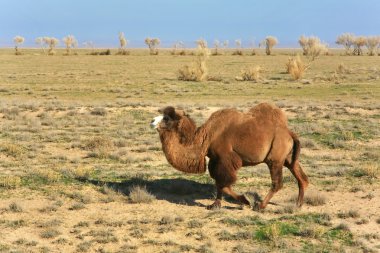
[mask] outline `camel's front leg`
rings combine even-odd
[[[222,194],[222,190],[221,188],[217,186],[217,195],[215,200],[214,203],[208,206],[207,207],[208,210],[218,209],[221,208]]]

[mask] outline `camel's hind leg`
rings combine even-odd
[[[283,185],[282,181],[283,177],[282,173],[283,163],[277,162],[270,162],[272,163],[268,163],[268,165],[270,172],[272,183],[272,185],[268,193],[262,202],[259,206],[260,209],[264,209],[266,207],[273,195],[281,189]]]
[[[308,178],[304,172],[303,171],[298,160],[294,162],[294,163],[293,167],[291,163],[287,158],[284,165],[289,169],[296,179],[298,183],[299,191],[297,202],[297,206],[300,207],[303,205],[304,194],[305,190],[308,185]]]

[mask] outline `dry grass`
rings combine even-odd
[[[327,200],[327,199],[324,194],[323,194],[319,192],[311,192],[309,191],[305,194],[304,201],[307,205],[314,206],[318,206],[325,205]]]
[[[207,78],[201,83],[177,81],[175,69],[196,60],[197,54],[182,57],[171,55],[170,50],[160,50],[160,55],[152,57],[147,50],[131,50],[128,59],[116,55],[117,49],[112,50],[111,56],[97,57],[88,55],[93,49],[76,49],[77,57],[63,57],[65,49],[54,49],[59,57],[47,57],[41,54],[42,49],[22,49],[24,56],[16,57],[13,49],[0,50],[0,97],[0,144],[12,144],[22,149],[21,153],[0,151],[0,228],[2,232],[0,247],[5,252],[46,252],[61,249],[68,252],[86,251],[91,252],[256,252],[296,251],[305,252],[362,252],[362,246],[358,241],[362,239],[369,250],[376,249],[376,239],[366,240],[365,234],[378,233],[379,181],[372,176],[371,167],[378,162],[379,131],[378,126],[379,75],[378,58],[371,56],[342,56],[344,50],[331,49],[329,56],[321,55],[305,73],[303,78],[323,77],[307,85],[290,81],[284,73],[284,64],[289,57],[302,52],[298,49],[276,49],[276,56],[266,57],[265,49],[258,48],[256,57],[248,56],[252,49],[242,49],[245,56],[232,56],[234,48],[223,50],[223,55],[207,58],[208,76],[220,77],[221,81],[211,81]],[[200,125],[217,109],[232,107],[245,111],[264,100],[279,105],[287,113],[290,128],[300,136],[302,143],[300,161],[310,180],[306,195],[316,192],[327,197],[326,204],[314,206],[306,202],[302,208],[295,207],[295,200],[288,202],[288,196],[297,195],[297,184],[289,170],[284,169],[284,186],[274,197],[264,212],[258,212],[242,206],[224,195],[223,208],[217,211],[209,211],[204,207],[213,202],[215,190],[214,183],[207,173],[203,175],[185,175],[172,168],[166,161],[157,132],[149,128],[150,119],[158,115],[157,109],[170,105],[183,108]],[[260,197],[264,197],[271,185],[267,167],[263,165],[241,168],[234,190],[240,193],[256,190]],[[245,66],[252,66],[252,60],[265,70],[265,81],[252,85],[234,79]],[[149,203],[131,203],[130,189],[135,185],[145,186],[156,198]],[[361,217],[343,219],[352,231],[336,229],[335,225],[343,221],[336,215],[341,211],[357,210]],[[337,73],[341,82],[337,84],[330,78],[341,62],[353,73]],[[43,239],[40,233],[53,229],[62,234]],[[22,207],[23,212],[10,212],[9,207],[13,202]],[[104,150],[104,159],[99,154],[99,150]]]
[[[22,146],[11,143],[1,143],[0,146],[0,151],[8,156],[12,156],[12,157],[16,158],[20,157],[23,153],[24,152],[24,148]]]
[[[139,186],[137,185],[130,188],[129,198],[132,203],[150,203],[154,201],[155,200],[155,196],[148,192],[145,186]]]

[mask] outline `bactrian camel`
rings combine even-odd
[[[270,189],[264,200],[257,204],[258,208],[262,209],[266,207],[273,195],[283,187],[283,166],[287,167],[297,180],[299,189],[297,204],[300,208],[303,203],[304,192],[308,184],[308,180],[299,163],[300,143],[296,134],[289,130],[285,113],[275,106],[267,103],[261,103],[244,113],[234,109],[224,109],[214,112],[204,124],[197,128],[193,120],[183,111],[170,106],[163,109],[161,115],[153,119],[151,126],[157,129],[162,144],[162,148],[169,163],[176,169],[186,173],[204,173],[206,169],[206,156],[209,157],[208,168],[210,175],[215,181],[217,193],[215,202],[207,208],[211,209],[221,207],[222,193],[228,194],[243,204],[250,205],[250,201],[244,195],[240,195],[234,192],[231,187],[236,182],[238,169],[244,166],[253,166],[265,162],[269,168],[272,184]]]

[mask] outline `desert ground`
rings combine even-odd
[[[161,51],[159,55],[149,55],[148,50],[131,49],[128,55],[89,55],[87,50],[77,50],[77,55],[63,56],[63,50],[52,56],[44,55],[40,49],[22,49],[23,54],[15,56],[12,49],[0,49],[0,252],[261,252],[380,252],[380,56],[345,56],[343,50],[332,50],[314,61],[301,80],[295,81],[286,72],[285,65],[289,57],[302,51],[298,49],[275,49],[271,57],[259,50],[253,56],[247,49],[242,56],[226,51],[221,55],[208,57],[209,80],[201,82],[178,81],[177,72],[179,68],[194,61],[195,55],[172,55],[167,51]],[[272,199],[273,203],[261,212],[240,204],[225,196],[222,209],[207,211],[206,206],[212,203],[215,196],[214,182],[207,173],[200,175],[184,174],[171,167],[165,159],[158,134],[149,124],[160,108],[170,105],[184,109],[200,126],[217,109],[232,107],[244,111],[261,102],[270,102],[282,108],[288,116],[290,128],[299,135],[302,147],[300,161],[311,182],[306,192],[304,207],[300,209],[294,204],[298,189],[296,181],[289,171],[284,167],[284,186]],[[271,184],[269,172],[265,164],[241,169],[234,189],[241,193],[265,195]],[[242,69],[259,65],[263,70],[259,82],[236,80]]]

